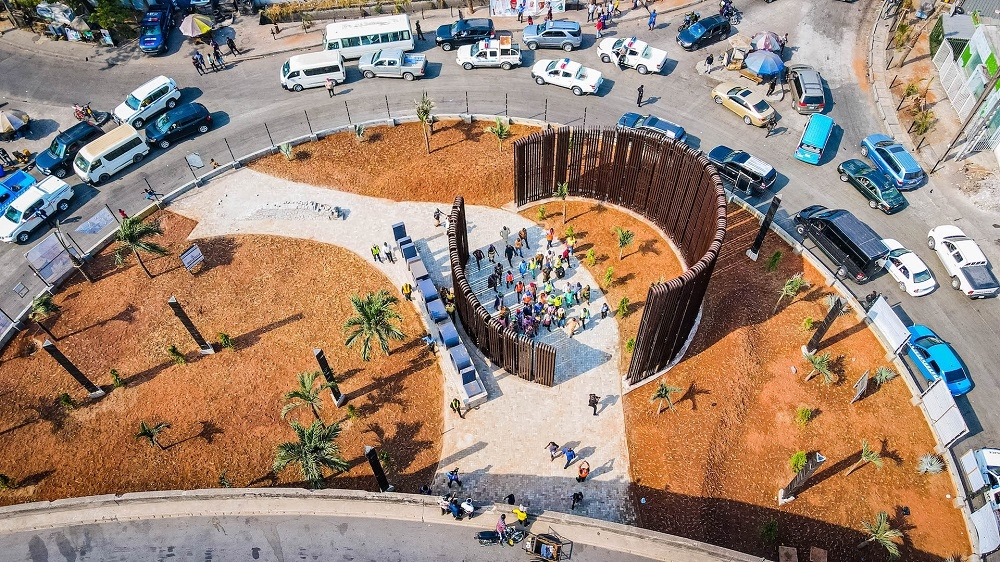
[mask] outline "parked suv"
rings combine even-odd
[[[57,135],[47,150],[40,153],[36,158],[36,165],[39,171],[47,175],[53,175],[59,178],[65,178],[72,170],[73,159],[82,147],[103,134],[102,130],[88,122],[84,121],[77,124],[65,131]]]
[[[860,285],[867,282],[881,269],[881,265],[889,254],[889,250],[878,234],[848,211],[840,209],[829,209],[820,205],[813,205],[802,210],[793,217],[797,232],[805,238],[812,240],[838,267],[836,276],[849,276]]]
[[[530,50],[535,50],[541,47],[548,48],[560,48],[568,52],[580,47],[582,40],[582,31],[579,22],[564,20],[554,20],[540,24],[527,26],[523,31],[523,42]]]
[[[170,31],[173,26],[173,15],[171,3],[164,4],[151,4],[145,13],[142,20],[139,41],[139,47],[142,52],[149,54],[159,54],[165,52],[168,48],[168,42]]]
[[[492,36],[494,29],[494,25],[491,19],[483,18],[473,18],[458,21],[452,24],[439,26],[436,33],[435,42],[445,51],[451,51],[455,46],[474,43]]]
[[[181,95],[174,80],[163,76],[159,76],[150,80],[132,92],[123,103],[116,107],[113,114],[115,121],[120,124],[128,124],[137,129],[141,127],[157,114],[166,109],[174,109]]]
[[[790,65],[786,67],[788,73],[787,78],[790,85],[793,109],[801,114],[822,113],[825,107],[825,96],[820,73],[808,65]]]
[[[207,109],[200,103],[187,103],[179,106],[172,110],[168,111],[147,126],[145,130],[146,142],[151,146],[157,146],[166,149],[174,142],[196,133],[206,133],[211,127],[211,116]]]

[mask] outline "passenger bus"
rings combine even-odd
[[[355,59],[382,49],[398,48],[408,52],[414,49],[414,40],[411,32],[409,17],[405,14],[342,21],[328,24],[326,28],[323,44],[325,50],[339,50],[345,59]]]

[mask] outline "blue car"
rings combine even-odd
[[[173,24],[173,12],[170,4],[152,4],[144,15],[141,24],[139,39],[139,49],[148,54],[159,54],[167,51],[169,34]]]
[[[899,190],[911,190],[921,186],[926,182],[927,176],[915,159],[902,145],[884,134],[873,134],[862,140],[860,147],[862,155],[869,158],[875,166],[892,181]]]
[[[950,344],[944,341],[928,327],[921,325],[914,325],[907,327],[911,337],[908,342],[908,355],[928,382],[943,378],[952,395],[957,397],[965,394],[971,390],[973,386],[966,367]]]

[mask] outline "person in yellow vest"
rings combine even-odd
[[[406,300],[411,300],[411,296],[413,289],[412,285],[407,282],[402,285],[401,291]]]

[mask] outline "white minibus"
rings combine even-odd
[[[355,59],[382,49],[398,48],[408,52],[414,49],[414,40],[411,33],[409,17],[405,14],[400,14],[336,22],[327,25],[323,44],[325,50],[339,50],[345,59]]]
[[[112,175],[129,165],[133,163],[139,163],[148,153],[150,149],[132,125],[124,124],[100,137],[83,147],[79,152],[74,160],[74,171],[83,181],[93,184],[108,182]]]
[[[299,92],[306,88],[319,87],[324,86],[327,78],[332,79],[337,85],[346,82],[346,74],[342,55],[340,51],[333,50],[292,56],[282,65],[279,78],[283,89]]]

